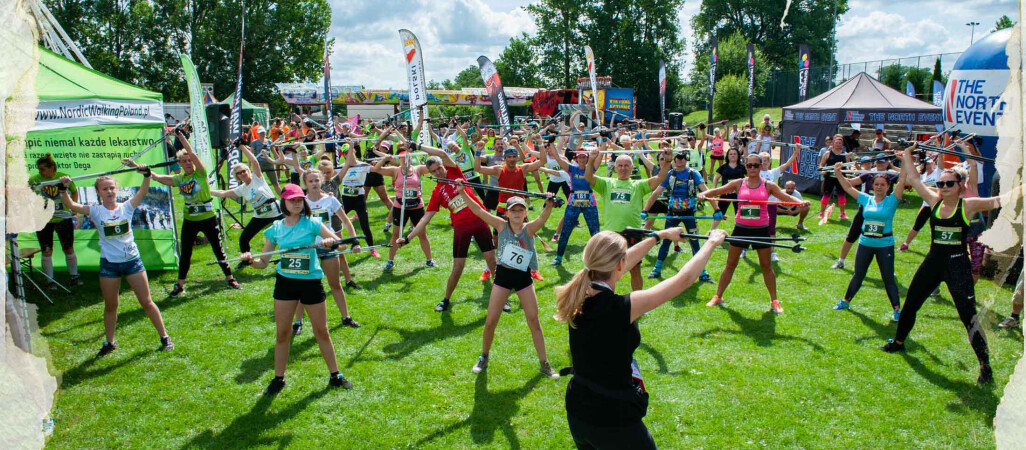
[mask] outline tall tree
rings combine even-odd
[[[539,69],[531,37],[524,33],[520,36],[511,38],[508,44],[494,63],[504,86],[519,87],[541,87],[544,83],[540,77]]]
[[[995,24],[995,28],[991,32],[997,31],[1005,29],[1010,28],[1015,25],[1015,21],[1014,23],[1009,16],[1004,15],[998,19]]]
[[[533,16],[537,29],[536,42],[540,50],[541,62],[540,66],[546,70],[541,75],[552,88],[573,88],[576,84],[576,79],[585,74],[583,48],[586,43],[581,27],[585,18],[585,3],[578,0],[542,0],[534,4],[529,5],[525,8]]]
[[[699,12],[692,20],[696,41],[696,53],[707,53],[710,39],[714,35],[722,37],[738,32],[746,39],[761,48],[772,67],[788,69],[795,66],[798,43],[808,43],[812,59],[826,65],[836,53],[836,43],[832,40],[834,22],[848,10],[848,0],[809,0],[791,2],[787,17],[783,16],[787,0],[732,0],[728,1],[703,1]],[[779,26],[783,17],[784,27]]]
[[[745,93],[747,99],[748,64],[747,59],[747,42],[740,32],[736,31],[725,38],[721,37],[718,43],[718,56],[716,74],[717,81],[729,75],[745,81],[746,88]],[[688,109],[697,109],[704,108],[708,100],[710,54],[707,52],[696,54],[694,63],[691,70],[690,79],[686,101]],[[761,47],[755,43],[755,79],[753,95],[757,98],[763,96],[771,68]]]

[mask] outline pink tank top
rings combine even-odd
[[[393,179],[393,187],[396,193],[393,202],[393,206],[400,209],[402,205],[399,201],[400,195],[406,204],[406,208],[419,208],[423,206],[421,188],[421,183],[416,169],[411,170],[410,176],[404,175],[400,167],[397,177]]]
[[[722,138],[716,137],[712,139],[710,146],[710,154],[713,156],[720,157],[724,156],[723,143]]]
[[[743,201],[737,204],[736,224],[748,227],[763,227],[768,226],[769,221],[767,205],[761,204],[754,204],[743,202],[747,200],[755,200],[764,201],[768,200],[769,195],[766,189],[766,181],[760,178],[758,187],[753,189],[748,187],[748,180],[746,176],[742,181],[737,198]]]

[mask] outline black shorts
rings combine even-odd
[[[510,290],[514,292],[518,292],[533,285],[533,279],[530,273],[498,265],[496,268],[493,285]]]
[[[770,231],[769,226],[757,227],[747,227],[739,225],[735,225],[730,237],[746,238],[744,237],[759,237],[770,238]],[[754,244],[730,242],[729,245],[735,247],[746,249],[750,247],[757,250],[771,247],[767,244]]]
[[[564,195],[568,202],[571,194],[570,184],[566,182],[556,183],[549,181],[546,188],[546,192],[551,193],[555,195],[559,193],[561,189]]]
[[[372,172],[368,172],[366,177],[364,186],[371,188],[379,186],[384,186],[384,180],[382,175],[378,173]]]
[[[666,202],[662,200],[656,200],[653,205],[648,211],[648,215],[665,215],[668,211]]]
[[[53,249],[54,241],[54,233],[56,232],[61,245],[66,254],[68,250],[73,248],[74,240],[74,228],[73,221],[70,219],[64,219],[58,222],[48,222],[44,228],[36,233],[37,239],[42,250]]]
[[[326,295],[320,279],[304,279],[290,278],[276,273],[276,280],[273,293],[273,299],[281,301],[291,301],[298,300],[305,305],[313,305],[321,303],[325,301]]]
[[[488,190],[483,201],[484,205],[487,210],[494,211],[497,209],[499,202],[499,192],[494,190]]]
[[[476,243],[479,249],[483,253],[494,250],[491,233],[488,226],[482,221],[475,221],[474,224],[462,225],[453,227],[453,235],[452,254],[454,259],[467,257],[472,239]]]
[[[625,233],[623,230],[617,233],[624,237],[627,242],[629,248],[635,245],[645,238],[644,236],[640,240],[638,235],[634,233]],[[632,270],[636,267],[640,266],[641,262],[640,260],[634,267],[628,268],[628,270]]]
[[[726,160],[725,159],[725,152],[724,155],[718,156],[717,156],[710,154],[709,156],[711,160],[722,161]]]
[[[413,209],[407,208],[405,211],[404,222],[402,227],[405,227],[406,223],[412,223],[415,227],[424,215],[424,207]],[[392,224],[395,226],[399,226],[400,217],[402,213],[401,208],[398,208],[393,205],[392,212]]]

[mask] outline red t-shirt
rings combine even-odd
[[[498,186],[509,189],[524,190],[526,183],[526,177],[521,166],[518,164],[514,170],[509,170],[504,163],[498,176]],[[499,206],[503,208],[508,198],[515,195],[504,192],[499,192]]]
[[[452,184],[439,182],[434,188],[428,205],[426,211],[431,212],[437,212],[443,204],[449,209],[453,227],[466,225],[480,220],[467,206],[464,199],[459,194],[458,186]],[[446,167],[447,174],[447,178],[455,180],[460,179],[466,180],[461,170],[457,167]],[[483,207],[483,203],[478,198],[470,187],[465,186],[464,189],[472,200]]]

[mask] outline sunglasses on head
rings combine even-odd
[[[937,181],[936,185],[940,188],[949,187],[953,187],[957,186],[959,182],[956,180],[943,180],[941,181]]]
[[[746,163],[746,167],[749,168],[758,168],[762,167],[762,164],[760,163]]]

